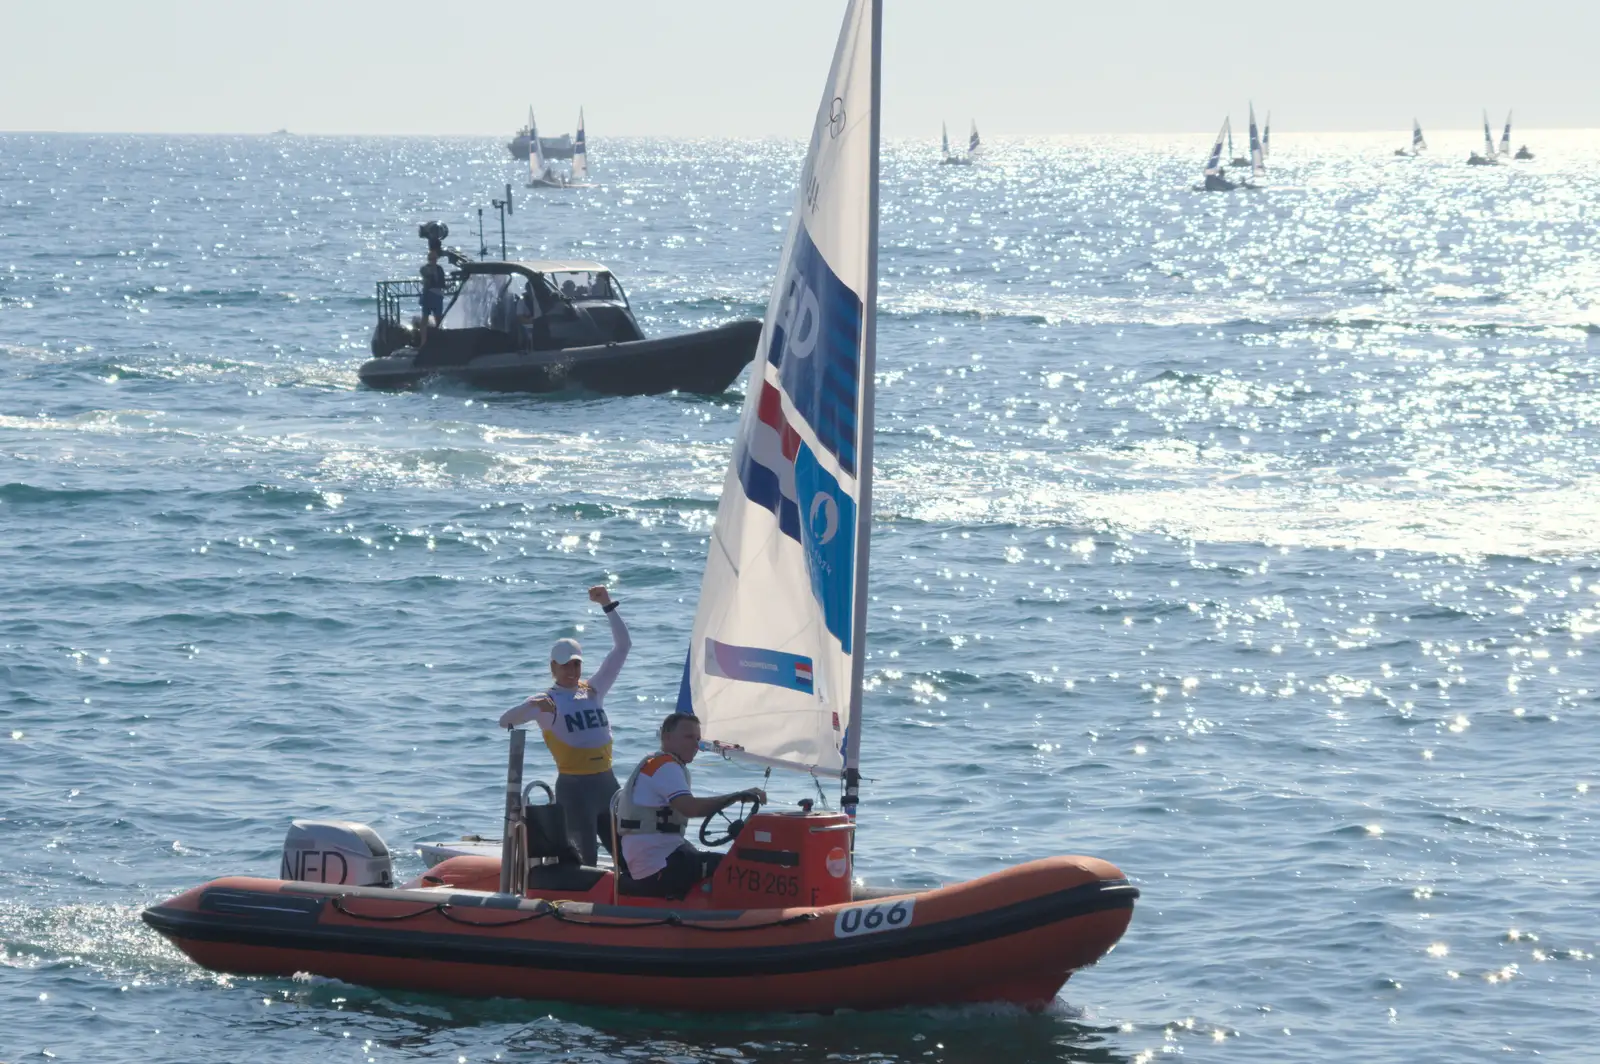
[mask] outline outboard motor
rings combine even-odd
[[[343,820],[293,820],[285,840],[280,875],[280,879],[366,886],[393,887],[392,856],[382,838],[367,825]]]

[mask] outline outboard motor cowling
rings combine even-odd
[[[285,838],[280,879],[364,886],[393,887],[392,856],[381,837],[367,825],[343,820],[294,820]]]

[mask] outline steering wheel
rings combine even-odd
[[[747,820],[761,810],[761,803],[754,798],[741,796],[736,802],[704,817],[699,830],[699,837],[702,844],[708,847],[717,847],[733,841],[741,832]],[[710,833],[718,817],[725,826],[726,831],[715,837],[711,837]],[[730,817],[726,810],[738,806],[738,815]],[[744,811],[749,805],[749,812]]]

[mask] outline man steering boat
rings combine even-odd
[[[642,759],[618,794],[615,808],[621,853],[619,893],[681,900],[695,884],[713,875],[723,854],[699,850],[683,838],[690,819],[708,816],[740,801],[766,802],[766,793],[757,787],[710,797],[694,797],[688,767],[698,752],[701,737],[699,720],[692,716],[674,713],[666,718],[659,729],[661,751]]]

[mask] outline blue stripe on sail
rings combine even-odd
[[[780,478],[777,473],[753,459],[746,451],[739,458],[739,478],[746,497],[752,502],[778,516],[780,529],[784,534],[797,541],[801,539],[798,505],[792,500],[782,495]]]
[[[860,297],[833,273],[811,240],[802,223],[798,230],[768,356],[769,363],[779,368],[780,383],[800,415],[813,430],[822,446],[837,458],[842,468],[853,476],[856,471],[856,428],[863,311]]]
[[[821,607],[826,627],[839,640],[844,653],[851,654],[853,631],[854,575],[853,571],[857,515],[856,503],[833,476],[820,466],[810,448],[802,444],[795,458],[796,495],[803,501],[806,516],[801,542],[804,547],[813,595]]]
[[[679,714],[693,716],[694,712],[692,695],[691,672],[691,655],[686,653],[686,657],[675,710]]]

